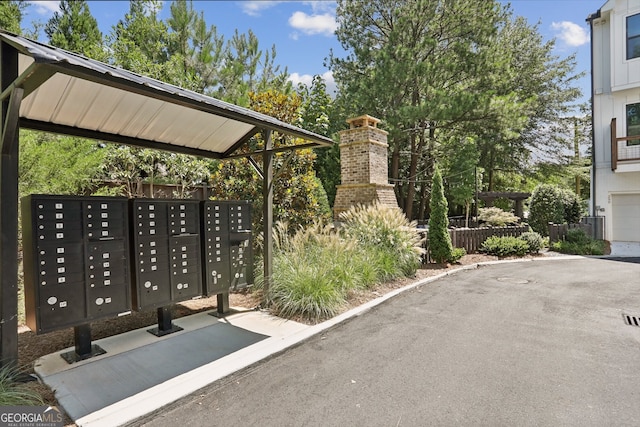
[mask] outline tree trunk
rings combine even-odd
[[[415,185],[417,169],[418,157],[418,148],[416,142],[416,136],[412,132],[411,138],[411,142],[410,146],[411,148],[409,173],[407,185],[407,194],[405,202],[405,206],[404,210],[407,217],[410,221],[412,219],[413,209],[413,205],[415,194]]]
[[[399,164],[400,160],[399,143],[394,144],[391,159],[391,168],[390,175],[393,180],[394,184],[394,189],[397,201],[399,206],[402,206],[401,199],[402,192],[401,191],[402,187],[400,181],[398,180],[399,176]]]

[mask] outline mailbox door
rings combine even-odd
[[[253,283],[253,261],[251,241],[250,239],[251,233],[246,233],[247,240],[239,241],[230,247],[230,267],[232,276],[231,283],[233,289],[238,289],[243,288]],[[229,205],[229,228],[231,233],[238,233],[244,231],[250,231],[252,227],[251,218],[251,207],[249,202],[235,202]]]
[[[205,263],[204,276],[205,291],[207,295],[214,295],[228,292],[231,284],[230,255],[229,249],[230,245],[228,228],[229,218],[229,214],[228,203],[215,201],[207,201],[203,203],[203,236],[204,240],[203,255],[203,259]]]
[[[171,264],[170,262],[172,296],[172,300],[177,302],[194,298],[202,295],[201,272],[200,258],[201,254],[200,245],[200,235],[196,235],[174,236],[170,238]]]

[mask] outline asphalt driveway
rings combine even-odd
[[[640,258],[616,260],[586,258],[497,264],[460,272],[404,293],[363,314],[270,359],[216,383],[156,413],[139,424],[154,426],[256,426],[422,426],[426,425],[551,426],[640,425],[640,328],[624,324],[621,311],[640,314]]]

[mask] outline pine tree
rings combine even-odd
[[[70,51],[93,57],[92,53],[102,45],[102,35],[98,28],[97,22],[91,13],[87,2],[83,0],[62,0],[59,7],[60,11],[55,13],[45,26],[45,32],[49,39],[51,45]]]
[[[437,164],[433,176],[430,203],[431,214],[429,220],[429,229],[428,233],[429,249],[432,258],[438,263],[443,263],[452,259],[453,255],[453,248],[450,236],[448,230],[448,204],[444,194],[443,184],[441,175]]]

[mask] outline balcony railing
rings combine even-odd
[[[619,162],[631,161],[640,162],[640,144],[628,146],[627,141],[640,141],[640,136],[617,137],[616,117],[611,120],[611,167],[612,171],[616,171]]]

